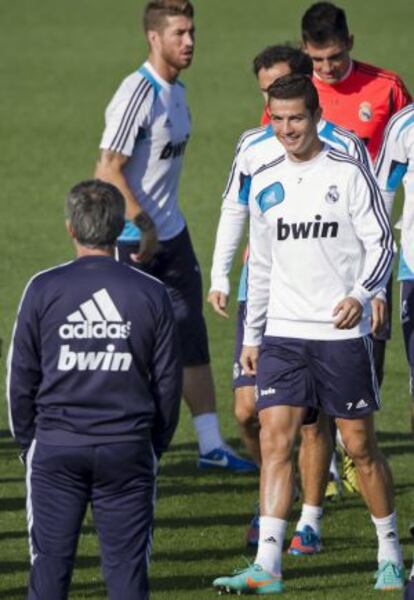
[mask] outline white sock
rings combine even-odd
[[[219,423],[217,413],[206,413],[193,417],[193,424],[197,434],[200,454],[203,455],[208,453],[217,448],[224,446],[224,442],[221,436],[219,428]]]
[[[378,540],[378,563],[384,560],[390,561],[398,566],[402,566],[403,563],[401,547],[400,547],[397,529],[397,523],[396,514],[395,511],[387,517],[381,518],[376,518],[371,515],[371,519],[375,526]]]
[[[288,521],[272,517],[264,516],[260,517],[259,542],[255,563],[260,565],[263,569],[277,576],[281,576],[281,563],[283,544]]]
[[[335,480],[339,480],[340,478],[337,468],[337,459],[335,450],[334,449],[332,456],[329,468],[329,474],[333,476]]]
[[[323,508],[318,506],[314,506],[306,504],[303,504],[300,518],[295,529],[302,532],[306,525],[311,526],[315,533],[320,537],[320,523],[322,518],[323,512]]]

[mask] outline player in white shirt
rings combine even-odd
[[[414,399],[414,255],[414,104],[410,104],[394,115],[385,130],[375,167],[379,185],[389,213],[391,214],[396,191],[402,182],[404,189],[404,202],[402,215],[399,225],[401,229],[401,245],[398,274],[398,279],[401,283],[401,298],[400,313],[406,353],[410,369],[410,389]],[[412,409],[412,430],[414,434],[414,403]]]
[[[142,269],[162,280],[170,293],[178,328],[184,367],[184,397],[191,411],[199,443],[199,467],[204,468],[217,467],[240,471],[255,470],[256,466],[250,461],[242,459],[225,444],[220,434],[210,362],[206,327],[202,312],[202,295],[201,274],[184,218],[178,206],[178,188],[184,152],[190,135],[191,122],[184,86],[177,80],[180,72],[191,65],[194,49],[194,10],[191,2],[184,0],[154,0],[146,5],[144,12],[144,28],[149,47],[148,60],[122,82],[108,106],[105,115],[105,128],[100,145],[101,154],[94,176],[118,186],[127,201],[126,224],[117,244],[119,259]]]
[[[235,253],[243,237],[243,233],[249,212],[248,199],[252,176],[262,165],[267,164],[284,152],[283,147],[274,135],[272,128],[270,124],[245,131],[240,137],[224,194],[212,263],[209,301],[219,315],[226,316],[226,308],[230,290],[229,275]],[[235,415],[239,425],[245,445],[257,462],[260,463],[259,429],[255,400],[255,377],[246,375],[240,364],[240,360],[247,289],[247,260],[243,268],[238,293],[239,302],[233,375]],[[325,470],[319,466],[326,462],[332,450],[325,434],[328,424],[315,422],[316,413],[310,414],[303,429],[299,463],[302,475],[304,512],[299,525],[305,527],[307,522],[306,513],[309,507],[321,517],[326,478]],[[277,45],[265,48],[253,61],[253,69],[258,79],[259,86],[266,100],[266,89],[279,77],[292,72],[297,72],[312,76],[312,60],[301,51],[289,46]],[[321,139],[336,148],[363,162],[370,169],[371,162],[364,143],[352,133],[321,118],[318,124],[318,134]],[[341,487],[334,454],[331,464],[330,484],[328,488],[329,496],[334,497],[340,493]],[[254,517],[247,532],[247,543],[254,546],[258,541],[258,519]],[[300,553],[311,554],[316,548],[310,544],[301,546]],[[383,309],[382,302],[378,301],[375,307],[378,311]]]
[[[258,170],[252,178],[249,199],[251,219],[247,311],[242,360],[245,372],[257,375],[257,404],[261,427],[260,540],[254,564],[235,576],[217,578],[213,586],[226,591],[267,594],[282,592],[281,554],[293,493],[292,449],[308,408],[319,408],[335,418],[346,447],[357,467],[361,489],[377,531],[379,567],[375,589],[402,589],[404,576],[394,508],[392,479],[389,468],[376,443],[372,413],[378,409],[378,387],[373,364],[370,313],[370,300],[386,281],[392,267],[393,239],[383,201],[374,178],[362,164],[322,143],[317,134],[320,111],[317,90],[307,76],[292,74],[279,79],[269,90],[269,105],[273,130],[286,152]]]

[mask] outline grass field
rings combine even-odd
[[[39,1],[0,2],[1,108],[0,301],[0,334],[5,341],[1,368],[4,381],[4,357],[19,297],[30,274],[72,257],[72,250],[63,230],[62,208],[64,195],[72,184],[92,174],[103,123],[104,108],[119,81],[145,58],[145,43],[136,26],[144,1],[77,0]],[[250,68],[251,58],[267,44],[298,39],[300,17],[309,3],[302,0],[196,0],[198,49],[193,67],[184,75],[193,117],[193,136],[187,152],[181,190],[182,203],[204,273],[206,288],[222,192],[237,137],[242,130],[257,124],[262,106]],[[165,457],[159,484],[159,497],[151,575],[154,600],[199,600],[212,597],[211,579],[243,564],[245,527],[258,494],[256,476],[200,474],[195,467],[196,451],[195,439],[188,411],[184,408],[171,453]],[[360,498],[349,498],[339,504],[327,507],[324,523],[324,550],[318,557],[283,559],[289,598],[350,600],[356,597],[375,598],[371,577],[376,565],[374,531]],[[394,469],[401,536],[408,565],[411,554],[407,528],[414,515],[413,441],[410,433],[407,371],[395,306],[393,339],[389,348],[383,396],[384,407],[378,418],[379,440]],[[404,0],[374,1],[343,0],[356,41],[354,56],[398,71],[414,91],[414,58],[411,33],[414,20],[414,3]],[[6,402],[0,407],[0,598],[15,600],[24,598],[28,558],[25,524],[24,473],[16,458],[16,448],[8,435]],[[240,449],[231,410],[231,361],[234,321],[219,322],[206,307],[223,432]],[[91,518],[86,519],[70,598],[98,600],[106,597],[100,575],[97,542]],[[400,594],[387,593],[389,599],[399,598]]]

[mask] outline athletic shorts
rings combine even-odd
[[[363,418],[379,408],[379,391],[374,368],[372,350],[372,340],[370,336],[346,340],[324,341],[293,338],[265,336],[259,355],[257,375],[257,409],[261,410],[272,406],[283,405],[321,409],[326,414],[333,417],[349,419]]]
[[[240,362],[240,358],[243,344],[244,328],[244,323],[246,308],[246,302],[241,300],[238,304],[238,308],[236,326],[236,340],[234,356],[233,371],[233,390],[243,387],[251,387],[256,386],[256,376],[250,376],[245,373]],[[316,408],[309,408],[303,420],[303,425],[309,425],[313,424],[317,421],[319,414],[319,410]]]
[[[178,235],[170,240],[159,242],[160,249],[151,261],[142,265],[131,261],[130,254],[139,251],[139,243],[118,242],[117,248],[119,261],[126,263],[142,270],[162,281],[169,292],[178,329],[184,367],[207,365],[210,361],[206,326],[202,311],[202,282],[200,269],[187,228]]]
[[[400,317],[403,335],[406,354],[410,369],[410,393],[414,396],[413,382],[414,380],[414,281],[407,280],[401,282],[400,311]]]
[[[243,344],[244,330],[244,323],[246,307],[246,302],[242,301],[238,303],[238,307],[236,325],[236,336],[233,366],[233,389],[249,386],[255,386],[256,382],[256,377],[247,375],[245,373],[240,362],[240,358]]]

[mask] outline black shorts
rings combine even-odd
[[[150,262],[142,265],[131,261],[130,254],[139,251],[139,243],[119,242],[117,246],[119,261],[123,262],[140,269],[157,278],[165,284],[170,296],[178,329],[184,366],[199,366],[210,363],[206,324],[202,312],[202,282],[200,268],[186,227],[179,235],[169,240],[159,242],[161,248]]]
[[[413,382],[414,374],[414,281],[409,280],[401,281],[400,317],[403,334],[406,355],[410,370],[410,393],[414,396]]]
[[[326,414],[333,417],[349,419],[363,418],[379,408],[379,392],[373,363],[372,342],[370,336],[344,340],[325,341],[265,336],[260,353],[257,372],[257,410],[279,405],[284,405],[320,409]]]
[[[238,308],[236,326],[236,338],[234,355],[233,366],[233,389],[249,386],[255,386],[256,382],[256,377],[247,375],[245,373],[240,362],[240,358],[242,349],[244,332],[244,323],[246,307],[246,302],[238,302]]]

